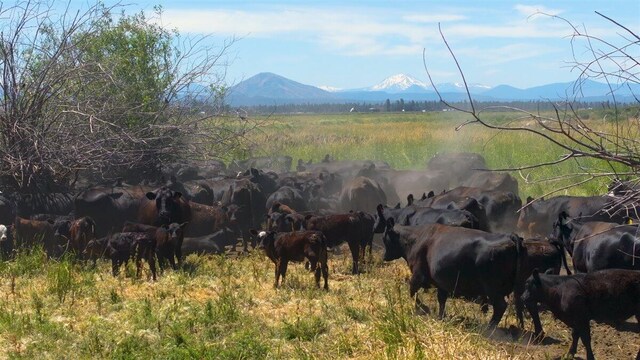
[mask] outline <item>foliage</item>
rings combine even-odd
[[[165,29],[143,13],[113,16],[120,6],[108,7],[99,2],[75,12],[70,7],[63,13],[53,10],[48,2],[19,0],[13,5],[0,6],[0,16],[6,19],[0,25],[0,178],[5,186],[24,192],[47,191],[64,191],[79,179],[93,181],[121,176],[129,172],[138,177],[155,180],[161,163],[181,159],[204,159],[218,156],[222,149],[242,147],[244,136],[256,126],[251,119],[221,116],[226,53],[235,38],[213,46],[207,37],[181,37],[177,32]],[[156,8],[155,17],[162,17],[161,8]]]

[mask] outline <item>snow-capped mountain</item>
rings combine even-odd
[[[424,82],[423,82],[411,76],[404,74],[397,74],[387,78],[381,82],[369,88],[368,90],[373,91],[382,91],[390,93],[404,92],[411,91],[422,92],[429,89],[431,87]]]
[[[328,92],[338,92],[344,90],[341,88],[329,86],[322,85],[320,86],[316,86],[320,89],[324,90]]]
[[[464,83],[454,82],[456,83],[444,83],[436,85],[436,88],[441,92],[450,92],[455,93],[466,92],[464,85]],[[473,94],[477,94],[482,93],[491,89],[493,87],[489,86],[480,84],[468,84],[469,91]]]

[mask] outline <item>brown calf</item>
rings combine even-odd
[[[356,275],[359,271],[358,266],[361,245],[368,244],[373,233],[373,224],[369,230],[368,221],[357,213],[351,213],[347,214],[340,214],[321,216],[306,215],[304,226],[306,230],[310,230],[321,231],[327,239],[327,247],[333,247],[339,245],[344,242],[348,243],[352,256],[353,262],[352,273]]]
[[[327,253],[326,240],[322,232],[316,231],[301,231],[289,233],[280,233],[251,230],[251,234],[258,237],[260,243],[259,246],[264,248],[267,255],[275,264],[275,281],[274,286],[278,288],[280,275],[284,281],[289,261],[302,262],[305,258],[309,261],[311,270],[315,272],[315,280],[318,287],[320,286],[320,276],[324,277],[324,289],[328,291],[328,276]]]
[[[83,253],[85,248],[89,241],[96,238],[96,225],[94,221],[91,217],[83,217],[72,221],[70,226],[69,233],[70,234],[69,241],[71,249],[79,256]]]

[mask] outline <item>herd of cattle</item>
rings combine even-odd
[[[483,312],[493,308],[490,326],[497,327],[507,307],[506,299],[512,292],[520,327],[524,327],[524,307],[531,313],[536,335],[543,335],[538,306],[542,304],[572,329],[572,343],[568,353],[575,354],[579,338],[586,348],[588,359],[593,359],[590,340],[590,320],[619,323],[634,315],[640,323],[640,243],[635,212],[617,201],[631,185],[618,182],[607,195],[586,197],[560,196],[547,199],[520,199],[517,181],[507,173],[488,171],[483,157],[468,153],[446,153],[432,157],[425,170],[396,170],[379,161],[334,161],[328,156],[319,163],[299,163],[293,172],[290,157],[252,159],[242,163],[235,162],[227,168],[220,162],[168,166],[169,182],[128,184],[120,180],[111,184],[86,187],[77,193],[21,194],[0,194],[0,244],[3,259],[9,259],[21,248],[40,244],[51,258],[69,252],[81,260],[111,259],[114,277],[123,263],[135,258],[139,277],[143,259],[148,262],[154,281],[156,277],[156,257],[162,270],[167,261],[175,270],[188,254],[222,254],[230,246],[234,251],[240,238],[244,252],[260,246],[275,264],[275,287],[286,274],[288,262],[306,261],[319,287],[321,276],[328,290],[328,249],[347,242],[352,258],[352,273],[357,274],[367,246],[371,252],[375,234],[382,234],[385,262],[404,257],[412,273],[408,286],[418,311],[429,311],[416,295],[419,290],[436,287],[440,318],[444,316],[447,297],[460,297],[481,303]],[[570,255],[575,275],[570,271],[564,251]],[[559,275],[563,265],[567,275]]]

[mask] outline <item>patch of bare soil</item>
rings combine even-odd
[[[533,359],[559,359],[566,355],[571,343],[571,330],[561,322],[552,318],[551,314],[546,314],[543,324],[546,337],[540,342],[534,342],[532,331],[522,331],[513,327],[509,329],[499,328],[492,334],[486,335],[491,339],[501,342],[511,342],[516,344],[514,355],[529,357]],[[596,359],[635,359],[640,349],[640,326],[635,319],[631,319],[615,328],[602,324],[591,322],[591,344]],[[575,359],[586,359],[586,351],[581,341],[579,341]]]

